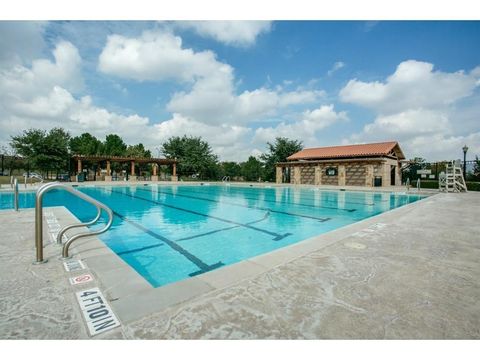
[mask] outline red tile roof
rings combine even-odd
[[[387,156],[393,149],[399,159],[405,159],[404,155],[399,146],[398,142],[394,141],[389,142],[353,145],[310,148],[304,149],[288,157],[287,160],[311,160],[315,159],[338,158],[362,157],[371,156]]]

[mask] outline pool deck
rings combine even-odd
[[[75,258],[82,259],[89,269],[76,273],[65,273],[60,256],[60,247],[49,242],[48,226],[44,226],[46,264],[34,265],[33,210],[0,211],[0,339],[86,339],[90,337],[74,293],[81,290],[98,286],[121,322],[121,326],[92,338],[101,339],[480,339],[480,193],[470,192],[459,194],[439,194],[311,239],[177,283],[154,289],[94,237],[82,240],[71,247]],[[81,273],[93,274],[94,281],[83,285],[70,285],[68,278]],[[75,220],[65,208],[50,208],[61,225]]]

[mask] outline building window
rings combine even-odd
[[[337,173],[337,168],[334,167],[330,167],[326,169],[326,175],[329,176],[336,176],[338,172]]]

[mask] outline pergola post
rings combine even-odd
[[[106,172],[105,181],[112,181],[111,171],[111,167],[110,160],[107,160],[106,163]]]
[[[131,171],[129,179],[131,181],[136,181],[137,179],[135,175],[135,161],[133,160],[131,160]]]
[[[82,172],[82,161],[83,160],[79,159],[77,161],[77,172],[76,179],[74,180],[78,181],[79,180],[79,176]]]
[[[171,165],[173,165],[173,169],[172,174],[171,181],[176,181],[174,182],[178,181],[178,177],[176,173],[176,162],[175,162]]]
[[[156,163],[155,162],[152,166],[153,170],[153,174],[151,178],[151,181],[158,181],[159,179],[158,174],[157,176],[158,166],[160,166]]]

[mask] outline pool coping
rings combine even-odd
[[[131,186],[168,185],[184,186],[213,185],[217,186],[220,185],[229,186],[265,188],[283,187],[287,188],[312,189],[317,189],[321,191],[341,191],[385,193],[392,193],[392,192],[411,195],[430,195],[438,193],[438,189],[421,188],[419,192],[412,186],[407,193],[405,185],[384,187],[350,186],[326,185],[298,184],[290,184],[284,183],[280,184],[265,182],[232,182],[210,181],[187,182],[178,181],[174,182],[170,181],[160,181],[156,182],[150,181],[137,181],[133,182],[125,181],[114,181],[110,182],[98,181],[90,181],[88,182],[61,182],[63,184],[75,187],[91,187],[116,186],[120,187]],[[38,188],[38,183],[26,188],[19,184],[19,192],[35,192]],[[8,185],[5,187],[0,187],[0,192],[14,192]]]
[[[208,293],[226,288],[238,283],[255,277],[274,268],[290,262],[298,258],[331,245],[353,234],[366,230],[370,232],[375,231],[375,225],[390,219],[400,212],[404,212],[436,195],[432,195],[408,204],[319,235],[275,250],[186,279],[155,288],[129,265],[125,262],[96,236],[92,236],[77,241],[71,245],[71,254],[74,259],[81,259],[87,266],[89,271],[93,273],[101,289],[106,296],[114,312],[123,324],[127,324],[145,317],[152,313],[159,312],[173,306]],[[69,210],[64,207],[51,208],[61,225],[80,222]],[[320,190],[334,190],[329,188]],[[129,184],[133,186],[139,184]]]

